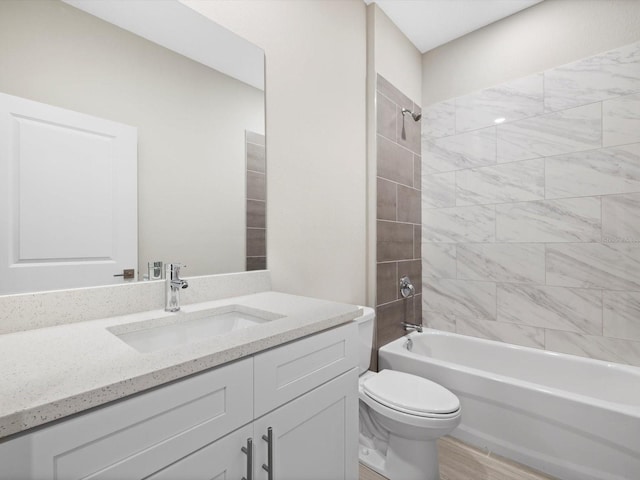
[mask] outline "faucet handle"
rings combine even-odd
[[[167,263],[166,266],[166,277],[169,279],[174,279],[179,277],[181,267],[187,268],[187,265],[179,263]]]
[[[415,293],[415,289],[410,279],[407,275],[404,275],[400,280],[400,292],[403,298],[408,298],[409,296],[413,296]]]

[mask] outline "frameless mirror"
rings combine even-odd
[[[0,9],[0,294],[100,285],[129,281],[133,269],[133,280],[156,279],[161,275],[160,261],[186,263],[185,276],[266,269],[265,226],[266,195],[265,162],[264,51],[218,25],[176,0],[1,0]]]

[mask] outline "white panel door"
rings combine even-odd
[[[0,94],[0,285],[0,294],[111,284],[123,280],[113,275],[137,267],[137,128],[6,94]]]

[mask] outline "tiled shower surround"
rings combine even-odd
[[[378,74],[376,95],[377,189],[377,254],[376,347],[381,346],[403,335],[402,321],[420,323],[421,287],[420,234],[421,212],[420,171],[421,159],[420,124],[415,122],[410,115],[402,116],[402,108],[419,112],[421,108],[402,93],[383,77]],[[403,299],[399,293],[399,279],[407,274],[415,287],[415,298]]]
[[[432,327],[480,337],[622,363],[640,364],[640,42],[431,106],[422,111],[422,212],[423,322]]]

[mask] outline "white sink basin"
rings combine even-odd
[[[174,347],[198,341],[215,336],[246,328],[283,317],[282,315],[238,305],[232,305],[213,309],[190,312],[182,312],[149,320],[115,326],[107,329],[121,340],[141,353],[145,353]]]

